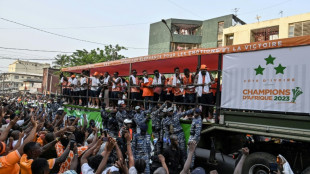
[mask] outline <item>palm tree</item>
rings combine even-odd
[[[64,54],[62,55],[63,54],[59,54],[55,57],[55,61],[53,63],[54,65],[59,67],[60,68],[61,68],[69,66],[70,62],[70,58],[69,56]]]

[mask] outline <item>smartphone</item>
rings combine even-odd
[[[103,142],[107,142],[108,141],[108,137],[103,137],[102,140]]]
[[[279,171],[278,170],[278,164],[276,163],[270,163],[269,165],[270,171],[271,173]]]
[[[105,130],[104,129],[103,133],[106,138],[107,136],[107,131]]]
[[[70,150],[73,150],[75,142],[75,140],[70,140]]]

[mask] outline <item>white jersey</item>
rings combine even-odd
[[[90,77],[91,81],[91,90],[96,91],[98,90],[98,86],[100,83],[99,79],[95,77]]]
[[[82,77],[80,80],[81,87],[80,88],[81,90],[85,90],[88,88],[86,87],[81,86],[87,83],[87,81],[86,77]]]

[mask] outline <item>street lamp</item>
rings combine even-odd
[[[170,32],[170,37],[171,35],[170,42],[170,52],[172,52],[172,48],[173,38],[171,27],[170,29],[169,26],[167,24],[166,20],[162,19],[161,22],[165,24],[165,25],[168,29]]]

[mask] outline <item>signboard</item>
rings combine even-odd
[[[223,73],[221,106],[225,108],[257,110],[272,111],[291,112],[310,113],[310,46],[301,46],[299,47],[283,48],[251,52],[227,54],[223,56]]]
[[[119,60],[112,61],[85,65],[72,67],[62,68],[62,71],[75,71],[79,70],[97,68],[102,67],[113,66],[117,65],[133,63],[149,61],[159,60],[184,57],[198,55],[202,55],[223,53],[230,53],[250,51],[277,48],[284,47],[288,47],[300,45],[310,44],[310,36],[303,36],[299,37],[288,38],[275,40],[259,42],[249,43],[237,45],[226,46],[218,48],[203,48],[188,50],[171,52],[152,55],[138,57],[132,58],[127,58]]]

